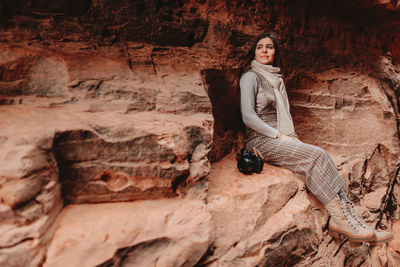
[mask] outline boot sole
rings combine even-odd
[[[339,238],[341,236],[346,239],[349,239],[350,243],[353,243],[359,246],[358,243],[367,242],[371,242],[371,238],[372,240],[374,237],[362,239],[355,238],[344,233],[337,231],[336,231],[332,229],[328,229],[328,234],[335,238]]]
[[[330,230],[328,230],[328,234],[337,239],[339,239],[339,237],[341,237],[345,239],[348,239],[351,247],[353,248],[361,246],[363,243],[363,241],[354,240],[349,237],[348,236],[341,233]]]
[[[376,244],[380,244],[387,243],[393,239],[393,237],[391,237],[386,239],[380,240],[372,240],[367,242],[370,242]]]
[[[380,244],[387,243],[393,239],[394,237],[392,236],[388,238],[380,240],[377,240],[375,234],[372,238],[364,240],[364,242],[368,242],[376,244]]]
[[[337,239],[340,237],[344,238],[349,240],[350,245],[352,248],[361,246],[363,242],[367,242],[375,244],[382,244],[387,243],[393,239],[393,237],[381,240],[376,240],[374,237],[370,239],[361,239],[363,240],[353,238],[343,233],[339,232],[329,229],[328,232],[328,234]]]

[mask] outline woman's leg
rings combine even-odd
[[[286,168],[301,174],[305,177],[305,182],[308,189],[325,205],[338,195],[339,190],[343,187],[345,183],[330,156],[326,151],[319,147],[308,144],[297,140],[283,139],[275,139],[266,137],[264,138],[259,138],[247,143],[247,147],[250,148],[254,146],[263,154],[264,158],[268,163]]]
[[[321,202],[325,207],[331,216],[329,227],[330,233],[340,233],[352,240],[359,241],[369,241],[374,238],[374,231],[361,226],[356,219],[350,213],[345,201],[340,198],[339,193],[345,183],[328,153],[320,147],[314,146],[297,140],[283,139],[276,139],[265,137],[258,137],[246,143],[248,149],[254,146],[261,152],[268,163],[287,168],[293,171],[304,175],[306,184],[309,189]]]
[[[347,195],[343,189],[344,188],[341,188],[338,193],[340,198],[344,201],[347,202],[349,202],[350,201],[347,196]]]

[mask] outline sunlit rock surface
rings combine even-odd
[[[149,200],[130,203],[85,204],[67,206],[63,211],[52,242],[49,247],[46,261],[43,266],[170,266],[195,265],[207,250],[210,244],[212,231],[211,222],[211,217],[204,203],[198,200]]]

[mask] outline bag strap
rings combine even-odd
[[[259,157],[264,160],[263,156],[262,155],[256,148],[257,147],[253,147],[253,151],[256,156]]]

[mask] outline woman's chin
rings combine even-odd
[[[272,62],[266,59],[262,60],[261,58],[261,60],[257,60],[257,62],[261,63],[259,64],[268,65],[272,65]]]

